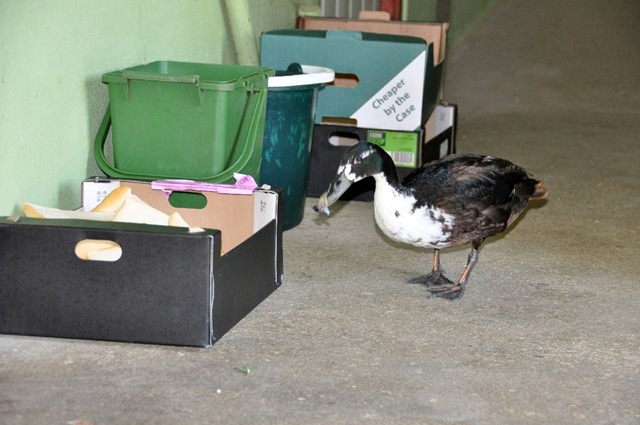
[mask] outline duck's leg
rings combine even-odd
[[[444,270],[441,266],[440,261],[440,249],[434,249],[433,266],[432,270],[429,274],[408,280],[410,284],[421,284],[425,285],[429,287],[436,286],[452,286],[455,284],[444,275]]]
[[[479,254],[478,253],[479,248],[483,241],[483,240],[476,240],[472,242],[472,249],[468,256],[468,261],[457,284],[446,285],[435,287],[430,286],[429,289],[432,297],[437,297],[449,299],[451,300],[461,298],[463,294],[467,280],[472,270],[478,259]]]

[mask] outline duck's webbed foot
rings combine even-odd
[[[434,286],[430,286],[428,289],[430,293],[432,298],[443,298],[451,300],[457,299],[462,297],[464,290],[464,284],[453,284],[448,285]]]
[[[483,239],[473,241],[473,246],[468,258],[466,266],[458,282],[454,283],[445,276],[439,260],[439,249],[434,249],[433,269],[429,274],[416,278],[410,280],[409,283],[416,284],[423,284],[427,286],[431,297],[448,299],[452,300],[461,298],[464,292],[465,286],[472,269],[476,262],[478,257],[478,249]]]
[[[435,270],[426,275],[410,279],[407,283],[414,284],[421,284],[430,287],[452,286],[454,283],[444,275],[444,271],[441,269],[439,270]]]
[[[434,249],[433,267],[431,272],[426,275],[414,278],[409,280],[408,283],[413,284],[420,284],[430,287],[453,286],[455,283],[448,279],[445,275],[444,269],[441,267],[439,259],[440,253],[438,249]]]
[[[441,269],[439,270],[435,270],[426,275],[409,280],[409,283],[414,284],[421,284],[427,286],[431,297],[436,297],[450,299],[461,298],[464,287],[455,283],[446,277]]]

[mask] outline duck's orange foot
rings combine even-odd
[[[428,290],[429,290],[432,298],[443,298],[451,300],[458,299],[462,297],[464,290],[464,285],[459,283],[457,284],[444,285],[434,286],[429,286]]]

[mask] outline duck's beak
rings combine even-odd
[[[340,172],[330,184],[328,190],[321,195],[317,204],[312,208],[318,213],[322,212],[329,216],[330,212],[328,207],[335,203],[347,189],[351,186],[352,182],[346,176],[344,172]]]

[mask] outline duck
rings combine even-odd
[[[415,169],[401,181],[394,162],[388,153],[378,145],[362,141],[349,148],[340,162],[335,177],[313,207],[316,212],[330,215],[329,207],[337,201],[352,184],[369,177],[375,180],[373,203],[375,222],[385,236],[396,242],[433,250],[433,261],[431,271],[426,275],[411,279],[408,283],[425,285],[431,297],[454,300],[462,297],[473,268],[478,260],[480,247],[487,238],[507,230],[525,210],[530,202],[546,198],[549,191],[541,182],[524,169],[507,160],[490,156],[469,153],[448,155],[441,159],[429,162]],[[446,277],[440,261],[440,250],[471,244],[471,248],[465,267],[459,279],[455,283]]]

